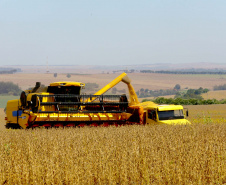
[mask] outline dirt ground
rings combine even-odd
[[[226,75],[186,75],[164,74],[155,74],[133,73],[128,73],[129,78],[132,80],[132,84],[136,91],[142,88],[152,90],[168,89],[172,89],[176,84],[180,84],[182,88],[197,88],[201,87],[211,89],[216,85],[221,85],[226,84]],[[15,74],[0,74],[0,81],[8,82],[12,82],[19,85],[23,90],[35,86],[35,82],[40,82],[45,85],[47,85],[52,82],[61,81],[74,81],[88,83],[95,83],[99,84],[99,88],[101,88],[112,81],[116,77],[121,73],[112,74],[114,73],[108,74],[72,74],[70,78],[67,78],[66,74],[58,74],[56,79],[53,74],[39,73],[35,73],[31,74],[27,73],[17,73]],[[116,86],[118,90],[119,89],[127,89],[124,83],[120,83]]]

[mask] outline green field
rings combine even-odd
[[[18,99],[19,97],[20,96],[15,96],[9,95],[11,96],[5,95],[7,96],[0,95],[0,108],[5,108],[8,100]]]

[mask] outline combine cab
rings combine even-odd
[[[27,90],[22,92],[19,100],[11,100],[7,102],[6,113],[6,128],[22,128],[45,127],[53,127],[86,126],[84,125],[95,126],[103,125],[101,126],[131,124],[159,123],[170,124],[184,124],[189,123],[184,117],[183,106],[167,105],[164,106],[155,104],[152,102],[148,102],[140,103],[134,90],[131,84],[131,80],[127,77],[126,73],[123,73],[93,95],[81,95],[80,91],[86,84],[79,82],[58,82],[52,83],[47,87],[41,87],[41,83],[37,82],[35,87],[31,90]],[[104,95],[104,93],[121,81],[127,84],[129,92],[129,101],[126,95]]]

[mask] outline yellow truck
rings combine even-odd
[[[144,123],[155,124],[190,124],[190,122],[186,119],[184,118],[188,116],[188,110],[185,111],[182,105],[160,105],[153,103],[149,102],[145,102],[141,104],[145,111],[144,119]]]
[[[58,127],[81,126],[100,126],[135,124],[189,124],[190,122],[185,119],[185,113],[182,105],[159,105],[152,102],[146,102],[140,103],[129,78],[126,73],[123,73],[93,95],[86,95],[80,94],[81,89],[85,87],[85,84],[80,82],[56,82],[52,83],[47,87],[43,88],[38,81],[33,89],[24,91],[21,94],[20,99],[16,100],[11,100],[7,102],[6,113],[6,128],[22,128],[47,127]],[[129,93],[129,101],[126,95],[104,95],[104,93],[122,81],[127,84]]]

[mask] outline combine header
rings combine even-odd
[[[158,123],[167,123],[165,124],[179,123],[183,124],[189,122],[184,118],[183,107],[181,106],[170,105],[162,106],[150,102],[140,103],[134,90],[131,84],[131,80],[127,77],[126,73],[122,73],[122,74],[93,95],[80,95],[81,88],[84,88],[85,84],[80,82],[59,82],[51,83],[48,87],[42,88],[40,82],[37,82],[35,87],[31,90],[27,90],[22,92],[19,100],[11,100],[7,102],[6,113],[6,128],[23,128],[46,127],[53,127],[86,126],[84,125],[93,126],[102,126],[131,124]],[[127,84],[129,92],[129,102],[126,95],[104,95],[104,93],[121,81]],[[171,119],[163,120],[162,117],[166,116],[170,113]],[[161,120],[159,115],[161,110]]]
[[[45,126],[46,127],[72,126],[78,126],[91,125],[96,126],[100,124],[104,124],[106,126],[110,124],[123,124],[127,119],[126,109],[128,106],[128,102],[121,102],[124,96],[110,95],[74,95],[64,95],[59,94],[55,95],[37,95],[36,98],[40,106],[34,107],[33,116],[30,111],[30,119],[28,122],[27,127]],[[86,100],[90,98],[94,100],[91,103]]]

